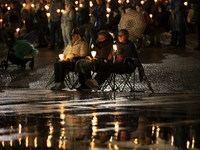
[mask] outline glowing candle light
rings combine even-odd
[[[5,8],[6,7],[9,5],[5,4]]]
[[[7,7],[8,10],[10,10],[10,7]]]
[[[61,10],[59,9],[57,9],[57,13],[60,13]]]
[[[32,9],[35,5],[33,4],[31,4]]]
[[[118,0],[118,3],[121,4],[121,0]]]
[[[78,5],[78,1],[75,1],[75,4]]]
[[[143,0],[140,2],[143,6],[144,2],[144,1]]]
[[[153,18],[153,14],[149,14],[149,17],[152,19]]]
[[[127,0],[126,1],[126,3],[129,3],[131,1]]]
[[[78,11],[78,7],[76,7],[75,10]]]
[[[48,10],[49,10],[49,6],[47,5],[45,5],[45,9]]]
[[[111,9],[109,8],[107,8],[107,12],[110,13],[111,11]]]
[[[185,4],[183,5],[188,6],[188,2],[187,1],[183,3]]]
[[[91,0],[89,4],[91,8],[92,6],[93,8],[93,4]]]
[[[96,51],[91,51],[91,54],[93,58],[96,56]]]
[[[84,5],[80,4],[79,7],[82,8],[83,6]]]
[[[23,3],[23,7],[27,6],[25,5],[27,4]]]
[[[117,50],[117,45],[115,43],[113,46],[113,63],[115,63],[115,54]]]
[[[0,19],[0,23],[4,22],[3,21],[3,19]]]
[[[109,23],[109,14],[106,14],[107,19],[107,23]]]
[[[47,17],[49,18],[50,17],[50,13],[46,13]]]
[[[64,56],[64,54],[59,54],[59,57],[61,61],[63,60]]]
[[[19,33],[20,29],[18,28],[17,27],[16,32]]]

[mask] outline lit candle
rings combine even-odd
[[[126,3],[129,3],[131,1],[127,0],[126,1]]]
[[[57,13],[60,13],[60,9],[57,9]]]
[[[91,49],[93,49],[94,48],[94,44],[91,44]]]
[[[27,4],[23,3],[23,7],[27,6],[25,5]]]
[[[0,23],[4,22],[3,21],[3,19],[0,19]]]
[[[158,0],[154,0],[156,4],[157,1]]]
[[[61,13],[65,12],[63,11],[65,10],[61,9]]]
[[[118,3],[121,4],[121,0],[118,0]]]
[[[113,46],[113,63],[115,63],[115,54],[117,50],[117,45],[115,43]]]
[[[108,4],[111,0],[107,0]]]
[[[8,10],[10,10],[10,7],[7,7]]]
[[[31,3],[31,7],[34,7],[36,5],[32,4]]]
[[[9,5],[5,4],[5,8],[6,7]]]
[[[152,19],[153,18],[153,14],[149,14],[149,17]]]
[[[111,11],[111,9],[109,8],[107,8],[107,12],[110,13]]]
[[[49,18],[50,17],[50,13],[46,13],[47,17]]]
[[[76,6],[78,3],[78,1],[75,1]]]
[[[143,6],[144,2],[144,1],[143,0],[140,2]]]
[[[78,7],[76,7],[75,10],[78,11]]]
[[[96,56],[96,51],[91,51],[91,54],[93,58]]]
[[[45,5],[45,9],[48,10],[49,10],[49,6],[47,5]]]
[[[107,23],[109,23],[109,14],[106,14],[107,19]]]
[[[59,54],[59,57],[61,61],[63,60],[64,56],[64,54]]]
[[[89,7],[93,7],[93,4],[91,0],[89,5],[91,6]]]
[[[16,28],[16,32],[19,33],[20,29],[18,28]]]
[[[84,5],[80,4],[79,7],[82,8],[83,6]]]
[[[188,2],[187,1],[183,3],[185,4],[183,5],[188,6]]]

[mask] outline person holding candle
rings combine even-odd
[[[50,89],[53,90],[60,90],[64,88],[65,88],[64,81],[64,77],[65,79],[66,71],[70,68],[68,67],[73,67],[74,63],[72,60],[76,57],[83,57],[87,56],[88,52],[88,47],[87,43],[82,36],[81,32],[79,29],[75,28],[74,30],[73,28],[71,35],[72,35],[72,39],[65,49],[64,48],[63,56],[64,54],[63,60],[59,60],[61,61],[55,63],[54,66],[55,81],[55,85]]]
[[[65,9],[62,15],[61,20],[61,26],[63,39],[64,43],[64,47],[66,47],[70,41],[71,39],[71,38],[70,34],[73,28],[73,27],[74,11],[71,6],[70,2],[68,1],[66,1],[65,5]]]
[[[115,47],[112,48],[109,55],[108,56],[108,63],[103,63],[100,67],[95,78],[90,80],[91,79],[86,80],[85,84],[92,89],[98,89],[99,85],[103,83],[110,75],[112,72],[119,71],[119,67],[128,67],[126,66],[128,65],[123,63],[125,59],[126,58],[130,58],[135,57],[133,58],[138,58],[138,55],[134,44],[129,40],[128,41],[129,35],[129,34],[127,30],[125,29],[121,29],[118,33],[118,40]],[[134,64],[131,65],[134,66]],[[130,69],[132,69],[131,67]],[[134,70],[134,67],[133,68]]]
[[[94,46],[94,48],[92,48],[92,52],[95,52],[95,54],[92,54],[91,52],[92,57],[90,56],[88,56],[84,59],[78,60],[75,67],[75,72],[78,72],[79,74],[79,81],[81,85],[77,90],[80,91],[84,89],[88,89],[88,88],[85,84],[85,82],[86,80],[91,78],[90,71],[92,70],[97,71],[101,63],[107,62],[107,59],[113,44],[113,38],[107,31],[103,30],[102,29],[99,33],[98,31],[98,37],[97,41]]]

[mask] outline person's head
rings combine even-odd
[[[45,4],[41,3],[40,2],[39,7],[41,10],[44,10],[44,5]]]
[[[118,40],[120,43],[124,43],[128,40],[129,36],[129,34],[128,30],[125,29],[121,29],[118,33]]]
[[[81,30],[77,28],[75,28],[72,30],[71,37],[72,35],[72,39],[74,42],[81,38],[82,34],[81,35]]]
[[[11,2],[10,6],[12,9],[15,8],[15,2]]]
[[[107,31],[103,30],[101,30],[98,34],[98,41],[101,42],[105,41],[107,39],[108,33]]]
[[[70,2],[67,0],[65,2],[65,8],[69,8],[70,6]]]
[[[143,8],[143,5],[139,3],[138,5],[137,3],[136,10],[138,12],[142,12]]]

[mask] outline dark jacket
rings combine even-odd
[[[96,51],[97,55],[97,57],[101,57],[102,58],[107,59],[111,49],[112,49],[113,43],[113,38],[108,32],[106,40],[102,42],[97,41],[97,42],[94,49]]]
[[[192,9],[194,10],[194,14],[192,19],[191,22],[195,24],[200,24],[200,0],[189,0],[190,3],[193,3],[193,8]]]
[[[79,26],[80,26],[89,22],[90,17],[89,16],[89,2],[86,0],[83,2],[82,3],[83,7],[81,8],[79,8],[78,18],[77,22]]]
[[[103,3],[101,4],[95,4],[94,6],[94,10],[97,14],[99,18],[100,16],[105,22],[106,20],[106,8],[104,4]]]
[[[36,28],[45,27],[48,25],[48,20],[46,15],[46,11],[44,9],[43,11],[40,9],[39,8],[36,14],[35,12],[35,15],[33,17],[33,21],[36,27]]]

